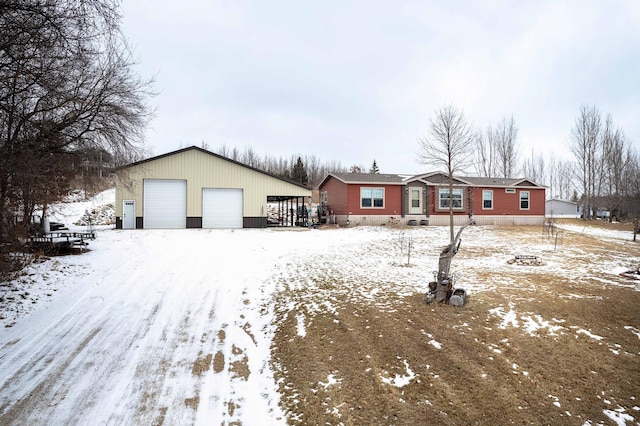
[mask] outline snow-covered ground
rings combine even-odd
[[[111,226],[98,226],[98,236],[85,254],[57,257],[33,265],[17,280],[0,288],[0,424],[230,424],[234,422],[249,424],[286,424],[286,419],[278,404],[280,399],[269,362],[274,317],[273,294],[288,289],[313,285],[319,275],[338,273],[352,277],[353,286],[346,291],[359,300],[375,302],[385,310],[383,293],[389,291],[410,295],[425,291],[437,262],[438,253],[448,234],[446,227],[424,227],[403,230],[381,227],[324,230],[290,229],[201,230],[116,230]],[[555,241],[542,237],[519,242],[519,253],[491,227],[473,227],[464,232],[464,250],[483,252],[483,256],[455,259],[460,279],[471,294],[492,289],[496,284],[480,279],[481,271],[515,268],[506,264],[505,253],[535,255],[544,259],[546,272],[566,271],[566,247],[555,248]],[[640,260],[640,254],[634,258],[617,258],[593,265],[593,271],[571,270],[570,274],[603,273],[610,284],[640,288],[640,284],[625,281],[616,275]],[[88,209],[113,202],[114,194],[108,191],[88,202],[57,206],[53,218],[70,225]],[[546,323],[530,313],[517,313],[509,306],[488,313],[503,317],[505,327],[522,323],[528,333]],[[307,300],[303,311],[331,310],[331,300]],[[300,317],[298,334],[304,335],[305,319]],[[297,309],[302,301],[292,301],[289,309]],[[608,233],[607,239],[629,238]]]

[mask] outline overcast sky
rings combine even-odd
[[[253,149],[259,156],[315,155],[323,161],[339,161],[343,165],[362,164],[368,169],[375,158],[382,173],[423,173],[426,168],[417,162],[418,139],[427,134],[429,121],[436,109],[450,104],[462,110],[473,125],[482,129],[512,115],[519,129],[520,154],[530,156],[532,150],[571,159],[567,146],[570,132],[582,104],[594,105],[614,119],[639,151],[640,141],[640,1],[499,1],[243,1],[166,0],[154,1],[128,0],[123,3],[124,30],[140,61],[138,72],[147,77],[155,75],[158,95],[150,101],[157,111],[146,134],[146,143],[155,156],[187,146],[207,144],[213,151],[222,146]]]

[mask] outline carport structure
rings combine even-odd
[[[311,196],[311,190],[303,185],[284,179],[194,146],[144,160],[119,168],[116,172],[116,229],[195,228],[223,229],[244,228],[260,228],[268,226],[269,203],[274,202],[287,207],[286,222],[279,225],[294,225],[298,220],[298,211],[307,211],[305,203]],[[292,205],[296,205],[295,218],[291,213]]]
[[[268,226],[306,226],[308,222],[311,203],[310,198],[295,196],[268,196],[267,201],[270,207],[268,217]]]

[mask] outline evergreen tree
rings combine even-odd
[[[298,157],[296,162],[293,167],[291,173],[291,180],[302,184],[307,186],[308,181],[308,177],[306,169],[301,158],[302,157]]]
[[[379,174],[380,172],[376,161],[374,158],[372,166],[369,171],[369,173],[374,174]]]

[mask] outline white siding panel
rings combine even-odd
[[[186,180],[170,179],[144,179],[144,203],[143,224],[145,229],[175,229],[186,228],[186,213],[187,191]]]
[[[203,203],[202,224],[203,228],[214,228],[231,229],[243,227],[243,189],[211,188],[205,188],[203,191]]]

